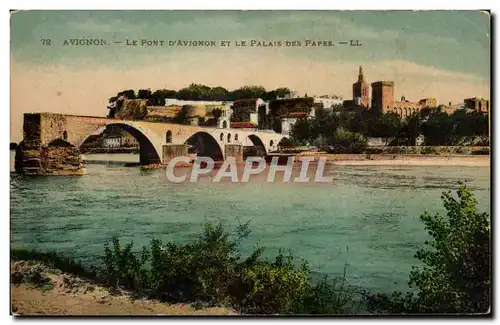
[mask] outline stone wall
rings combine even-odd
[[[67,141],[68,137],[67,128],[67,119],[65,115],[57,114],[42,114],[41,117],[41,131],[40,136],[42,145],[48,145],[53,141],[57,139],[62,139]]]

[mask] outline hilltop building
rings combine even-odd
[[[313,97],[313,103],[317,105],[314,106],[320,106],[324,108],[325,109],[330,109],[343,103],[342,98],[338,97],[322,96],[318,97]]]
[[[182,100],[170,98],[165,98],[165,106],[182,106],[180,107],[187,105],[195,106],[204,105],[223,105],[227,104],[231,105],[232,103],[233,102],[213,101],[193,100]]]
[[[242,99],[234,101],[231,107],[232,112],[231,114],[232,118],[232,122],[249,122],[258,125],[258,114],[259,110],[265,110],[266,114],[269,110],[269,104],[260,98],[251,98],[249,99]]]
[[[292,128],[295,123],[296,123],[298,119],[310,118],[310,115],[304,112],[293,112],[282,116],[281,119],[281,133],[284,135],[289,136]]]
[[[419,112],[423,109],[436,109],[438,106],[435,98],[426,98],[422,99],[417,102],[408,101],[405,96],[401,97],[400,101],[394,101],[394,81],[378,81],[371,84],[372,86],[372,111],[377,114],[395,113],[396,114],[403,118]]]
[[[450,115],[454,113],[458,110],[464,109],[465,108],[464,103],[460,103],[452,105],[452,104],[450,101],[448,105],[443,105],[445,104],[438,105],[437,109],[439,112],[446,113]]]
[[[489,101],[480,97],[476,97],[472,98],[468,98],[464,99],[464,104],[466,109],[471,110],[478,112],[489,113]]]

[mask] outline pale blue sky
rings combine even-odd
[[[283,49],[282,53],[287,56],[323,61],[402,60],[458,72],[470,73],[486,79],[489,74],[490,29],[489,15],[475,11],[430,11],[426,12],[394,11],[389,12],[377,11],[309,11],[305,12],[283,11],[247,12],[229,11],[85,11],[29,11],[12,14],[12,55],[22,62],[38,64],[59,63],[74,66],[84,59],[87,63],[125,65],[134,65],[139,60],[151,58],[167,58],[174,51],[199,51],[199,49],[173,48],[167,47],[155,49],[130,48],[125,51],[120,46],[89,48],[61,46],[64,39],[79,37],[101,37],[109,40],[131,38],[147,38],[168,40],[183,39],[264,39],[268,40],[283,39],[316,39],[339,40],[359,39],[365,45],[362,50],[354,51],[346,47],[333,49]],[[41,48],[40,38],[52,38],[53,46],[49,48]]]

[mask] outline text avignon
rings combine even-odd
[[[107,41],[105,39],[87,38],[80,38],[76,39],[68,39],[64,40],[63,45],[64,46],[103,46],[107,45]]]

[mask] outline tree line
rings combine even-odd
[[[256,85],[240,87],[234,90],[229,90],[220,86],[212,87],[200,84],[193,83],[188,86],[179,90],[167,89],[160,89],[153,91],[150,89],[139,89],[137,92],[132,89],[120,91],[117,95],[109,98],[110,103],[115,102],[120,96],[124,96],[130,99],[147,99],[149,105],[158,106],[164,106],[166,98],[182,100],[226,101],[233,101],[241,99],[257,98],[261,98],[266,101],[282,97],[293,92],[288,87],[282,87],[268,91],[264,87]]]
[[[424,136],[424,145],[435,146],[442,146],[465,145],[461,142],[464,138],[483,137],[488,136],[489,132],[488,116],[477,112],[468,112],[464,110],[458,110],[452,114],[449,114],[435,110],[427,109],[404,118],[392,113],[377,115],[365,110],[345,110],[340,106],[332,110],[316,109],[315,117],[311,119],[300,119],[291,127],[291,139],[295,145],[317,145],[321,147],[333,147],[341,139],[349,138],[356,141],[359,145],[357,149],[361,150],[368,137],[392,139],[390,145],[416,145],[418,137]],[[487,143],[479,143],[478,145],[487,145]]]

